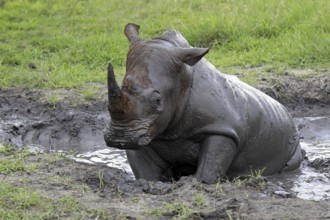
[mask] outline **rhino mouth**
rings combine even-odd
[[[149,133],[148,132],[148,127],[146,123],[139,123],[135,126],[125,125],[120,124],[111,122],[110,126],[105,129],[104,132],[104,138],[106,143],[108,147],[113,147],[119,149],[139,149],[143,147],[148,145],[151,141],[151,138]]]

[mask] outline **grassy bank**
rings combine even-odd
[[[326,0],[311,1],[307,0],[298,1],[272,0],[241,0],[213,1],[193,0],[189,1],[179,0],[162,1],[136,0],[115,0],[111,1],[101,0],[58,0],[54,1],[40,0],[0,0],[0,87],[23,86],[42,88],[73,87],[82,85],[88,82],[105,82],[105,69],[108,61],[113,61],[117,75],[123,75],[128,44],[123,32],[123,28],[127,22],[134,22],[141,25],[141,36],[147,39],[162,33],[165,29],[177,29],[187,38],[191,45],[212,48],[207,57],[217,68],[224,69],[239,66],[244,68],[265,65],[273,67],[299,67],[306,68],[316,66],[321,66],[329,67],[330,53],[330,1]]]
[[[109,215],[103,210],[92,209],[81,204],[78,199],[68,193],[63,195],[53,193],[49,190],[44,190],[50,186],[55,189],[58,187],[58,192],[62,189],[68,190],[73,189],[83,192],[88,186],[76,182],[71,176],[61,175],[59,171],[54,175],[48,176],[51,172],[52,167],[60,166],[57,164],[64,164],[68,165],[68,160],[64,154],[57,153],[49,154],[32,153],[26,150],[17,150],[16,148],[8,146],[0,146],[0,220],[11,220],[24,219],[28,220],[41,219],[111,219],[114,217]],[[33,177],[38,174],[42,176]],[[73,164],[72,160],[69,164]],[[38,181],[42,182],[39,185]]]
[[[203,184],[192,178],[186,177],[177,182],[169,183],[138,181],[129,180],[124,172],[112,168],[74,162],[67,157],[71,155],[56,153],[35,153],[6,146],[0,148],[0,220],[11,220],[22,219],[26,220],[45,219],[88,219],[92,220],[125,219],[264,219],[267,212],[267,218],[278,219],[327,219],[330,202],[326,200],[318,202],[298,199],[294,197],[285,198],[276,192],[287,192],[278,190],[282,187],[268,184],[259,172],[254,172],[243,178],[237,178],[230,182],[224,181],[213,184]]]

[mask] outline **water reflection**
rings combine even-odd
[[[101,149],[94,151],[90,151],[85,153],[79,154],[73,158],[75,161],[80,162],[92,164],[106,164],[107,166],[120,169],[133,176],[133,174],[131,168],[128,163],[125,151],[116,149],[114,148],[109,148],[105,149]]]

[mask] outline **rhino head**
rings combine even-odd
[[[191,85],[190,83],[192,76],[191,66],[195,65],[209,50],[206,48],[191,48],[187,42],[186,48],[178,47],[179,44],[183,44],[187,41],[178,32],[170,31],[159,37],[148,41],[139,38],[139,26],[135,24],[127,24],[124,32],[130,43],[130,45],[127,57],[126,72],[121,88],[117,84],[111,63],[109,64],[107,80],[108,86],[109,111],[111,118],[110,123],[104,132],[104,136],[106,143],[109,147],[113,147],[121,149],[138,149],[148,145],[149,143],[172,125],[178,120],[177,114],[184,98]]]

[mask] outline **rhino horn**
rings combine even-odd
[[[109,98],[116,97],[120,97],[121,95],[121,91],[116,81],[113,69],[113,67],[111,63],[109,63],[108,68],[107,82],[108,86],[108,92]]]
[[[108,68],[107,82],[108,90],[109,109],[110,113],[112,112],[116,112],[120,111],[121,105],[122,93],[116,81],[113,69],[113,67],[111,63],[109,63]]]
[[[124,32],[126,36],[131,44],[139,40],[140,40],[139,35],[139,30],[140,26],[136,24],[132,23],[128,23],[125,27],[125,28]]]

